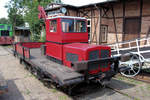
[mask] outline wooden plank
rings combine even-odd
[[[40,49],[30,49],[31,55],[31,60],[30,60],[33,64],[37,66],[41,69],[42,69],[42,71],[49,73],[51,75],[55,76],[60,83],[61,81],[61,84],[66,84],[67,81],[72,81],[70,80],[74,81],[74,80],[78,81],[82,81],[83,77],[83,75],[77,72],[76,72],[72,69],[62,65],[56,63],[49,60],[45,57],[41,55],[41,53]]]

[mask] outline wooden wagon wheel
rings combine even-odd
[[[120,67],[128,67],[129,69],[129,70],[121,72],[122,75],[128,77],[134,77],[135,76],[140,72],[142,64],[140,60],[138,55],[136,54],[132,54],[131,52],[132,55],[130,59],[126,61],[122,62],[121,60],[120,63]]]

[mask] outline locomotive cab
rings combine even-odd
[[[88,42],[88,34],[86,24],[86,19],[81,17],[77,17],[63,16],[58,16],[56,17],[50,18],[46,20],[46,32],[47,32],[46,36],[46,40],[50,42],[55,42],[61,44],[71,43],[76,42]]]
[[[49,59],[58,63],[74,69],[71,64],[74,62],[91,60],[95,60],[96,59],[110,57],[111,49],[109,48],[111,47],[98,45],[88,44],[88,34],[86,24],[86,19],[81,17],[62,16],[58,16],[56,17],[47,19],[46,22],[46,33],[47,31],[46,38],[46,55]],[[104,64],[99,64],[89,65],[89,69],[88,73],[92,75],[95,74],[104,73],[109,71],[110,70],[110,66],[109,63],[102,63]],[[77,70],[81,69],[83,68],[79,68]]]
[[[63,64],[63,47],[65,44],[81,42],[79,43],[88,43],[88,34],[86,24],[86,19],[81,17],[62,16],[56,16],[58,17],[48,18],[46,20],[46,53],[47,57],[54,61],[58,63]]]

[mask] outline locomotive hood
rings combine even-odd
[[[79,50],[86,51],[98,48],[101,48],[110,50],[112,49],[108,46],[102,45],[97,45],[85,43],[73,43],[69,44],[66,44],[65,47],[67,48]]]

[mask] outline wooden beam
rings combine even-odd
[[[92,20],[92,7],[91,9],[91,24],[90,22],[91,26],[91,27],[90,31],[91,29],[90,38],[90,44],[92,41],[92,27],[93,29]]]
[[[122,8],[123,12],[123,24],[122,33],[123,31],[122,41],[124,41],[125,35],[125,16],[126,12],[125,14],[126,5],[126,1],[124,0],[123,0],[122,5],[123,3],[123,10]]]
[[[143,8],[143,0],[140,0],[140,25],[139,34],[138,38],[140,38],[141,29],[142,25],[142,20]]]
[[[114,25],[116,36],[116,41],[118,44],[118,36],[117,32],[116,21],[114,12],[114,8],[112,4],[111,3],[111,8],[113,19]]]
[[[125,0],[123,0],[123,29],[122,31],[124,34],[125,30],[125,4],[126,6]]]
[[[102,38],[101,35],[102,37],[101,32],[102,34],[101,30],[102,20],[102,10],[103,9],[99,8],[99,44],[101,44],[102,40],[101,40]]]

